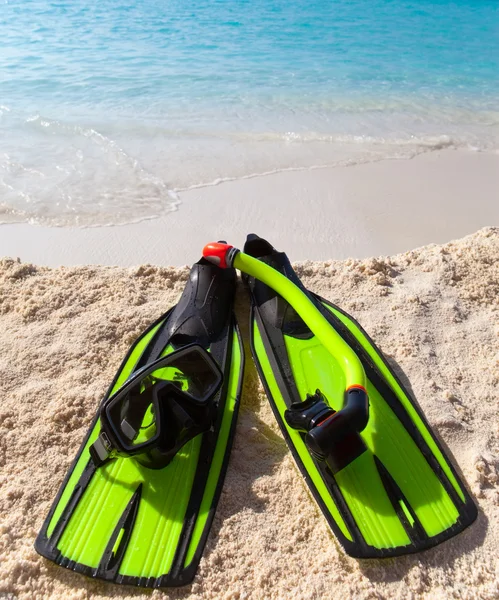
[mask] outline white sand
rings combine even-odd
[[[430,243],[442,243],[465,235],[487,225],[499,225],[499,154],[446,150],[421,155],[411,160],[389,160],[356,166],[285,172],[229,182],[181,193],[179,211],[149,221],[117,227],[77,228],[52,228],[24,225],[0,225],[0,256],[20,257],[24,261],[53,266],[82,264],[135,265],[146,262],[161,265],[186,265],[198,259],[202,246],[209,241],[229,238],[230,244],[242,244],[247,233],[255,230],[292,254],[295,260],[364,257],[381,254],[392,254]]]
[[[307,492],[278,429],[251,360],[247,340],[248,303],[243,287],[238,290],[237,313],[246,341],[246,369],[241,411],[232,456],[214,525],[194,584],[183,589],[153,593],[96,582],[54,565],[36,554],[32,544],[68,467],[88,427],[100,399],[133,338],[176,300],[186,280],[188,269],[151,267],[127,268],[86,267],[53,269],[9,260],[0,260],[0,598],[77,598],[302,599],[495,599],[499,597],[499,318],[499,228],[487,228],[456,242],[429,246],[389,258],[302,263],[296,270],[308,287],[343,307],[358,319],[408,380],[431,424],[452,453],[480,508],[477,522],[457,538],[425,553],[387,561],[359,561],[345,556]],[[293,260],[293,248],[286,247]]]

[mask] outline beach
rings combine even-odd
[[[496,3],[488,1],[330,0],[233,0],[174,2],[108,0],[102,4],[77,0],[6,2],[2,5],[0,67],[0,600],[134,598],[202,600],[496,600],[499,596],[499,46]],[[397,376],[415,398],[478,507],[478,519],[462,533],[430,550],[397,558],[355,559],[346,554],[311,496],[279,428],[251,357],[248,292],[239,273],[235,309],[245,349],[244,382],[234,443],[220,500],[195,580],[184,588],[151,590],[108,584],[57,566],[36,553],[33,545],[67,472],[124,357],[139,335],[177,302],[205,244],[221,240],[242,249],[248,234],[254,232],[288,255],[304,285],[353,316],[380,347]],[[130,462],[132,487],[120,480],[122,493],[163,512],[150,548],[169,548],[149,553],[158,570],[171,559],[180,569],[185,531],[177,498],[167,519],[161,494],[173,470],[146,481],[157,497],[144,495]],[[404,456],[404,481],[380,474],[398,498],[364,525],[382,536],[376,518],[396,512],[410,538],[424,535],[424,527],[402,488],[421,464]],[[136,505],[129,501],[110,539],[96,526],[110,562],[117,562],[137,528],[129,527]],[[71,496],[70,501],[93,518],[110,480],[105,466],[98,491]],[[49,536],[64,535],[88,555],[101,555],[91,540],[67,526]],[[195,466],[210,465],[211,484],[223,460],[219,452],[213,462],[191,460],[190,474],[175,481],[185,491]],[[383,436],[375,408],[363,438]],[[207,500],[198,514],[190,502],[186,510],[193,528],[203,522]],[[217,425],[190,442],[205,452]],[[436,510],[425,479],[423,509]],[[449,498],[436,527],[454,517]],[[152,354],[140,354],[143,362],[169,350],[157,343]],[[100,454],[111,451],[102,436]],[[120,427],[131,426],[120,412]]]
[[[306,286],[350,312],[376,340],[394,368],[418,400],[434,430],[455,461],[479,508],[478,521],[457,537],[425,553],[389,560],[355,560],[344,553],[309,495],[278,428],[252,362],[248,344],[248,296],[242,285],[237,286],[236,312],[245,341],[246,359],[242,402],[233,451],[215,521],[194,583],[182,589],[150,592],[104,584],[60,568],[38,556],[33,547],[34,539],[107,387],[128,347],[141,331],[176,301],[188,275],[187,267],[136,266],[122,267],[89,266],[49,268],[6,258],[0,261],[1,388],[0,431],[0,528],[0,593],[8,598],[246,598],[250,599],[313,598],[449,598],[493,600],[498,594],[499,485],[498,400],[499,229],[490,226],[453,242],[429,245],[394,255],[374,258],[299,262],[294,266]]]
[[[360,258],[397,253],[430,243],[442,243],[499,222],[499,153],[448,149],[424,153],[412,159],[395,159],[348,166],[292,170],[223,182],[216,185],[202,186],[179,193],[177,211],[137,223],[108,227],[54,227],[24,224],[2,225],[0,232],[0,256],[18,257],[22,260],[48,266],[97,264],[127,266],[145,263],[166,266],[183,266],[198,260],[204,243],[223,239],[236,246],[243,244],[247,233],[254,231],[270,239],[275,246],[286,251],[293,260],[323,260],[333,258]]]

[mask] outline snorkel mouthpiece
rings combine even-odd
[[[291,428],[304,433],[305,443],[316,460],[326,462],[332,473],[340,471],[366,450],[366,446],[360,435],[368,423],[369,413],[369,404],[366,390],[361,386],[352,386],[346,392],[346,399],[344,407],[339,412],[331,408],[324,395],[317,389],[314,395],[308,395],[305,401],[293,403],[285,412],[284,417],[286,422]]]
[[[229,268],[233,266],[233,262],[235,258],[240,251],[232,246],[228,244],[220,242],[214,242],[206,245],[203,250],[203,257],[207,260],[221,268]]]

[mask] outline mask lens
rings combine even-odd
[[[222,374],[213,359],[199,346],[191,346],[165,356],[139,371],[127,381],[113,397],[109,399],[106,409],[107,418],[124,449],[133,452],[154,442],[159,437],[159,404],[168,403],[173,394],[179,394],[187,400],[196,404],[203,404],[209,401],[217,391],[222,381]]]
[[[221,382],[221,374],[218,368],[204,350],[199,347],[193,347],[190,351],[182,352],[172,356],[172,360],[171,364],[161,370],[161,377],[170,381],[185,395],[189,396],[194,402],[204,402],[216,392]]]

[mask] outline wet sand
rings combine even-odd
[[[197,261],[204,243],[224,239],[235,245],[242,245],[248,232],[256,231],[272,240],[275,246],[285,250],[296,260],[318,260],[354,258],[393,254],[431,243],[443,243],[471,233],[484,226],[499,224],[499,154],[443,150],[420,155],[410,160],[398,159],[353,166],[282,172],[270,175],[232,181],[179,193],[180,203],[177,211],[149,221],[114,227],[76,228],[49,228],[24,224],[0,226],[0,256],[20,257],[24,261],[50,266],[96,264],[128,266],[145,263],[180,266]]]

